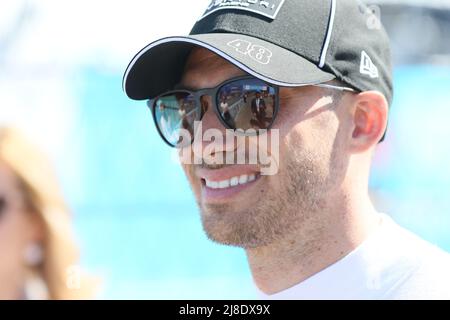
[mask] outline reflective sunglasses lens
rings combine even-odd
[[[154,102],[155,118],[156,123],[161,134],[167,141],[171,145],[175,147],[183,147],[191,144],[194,134],[194,121],[199,119],[200,117],[197,110],[194,96],[187,92],[175,92],[160,97]]]
[[[254,129],[256,130],[269,128],[273,122],[275,113],[276,95],[276,89],[269,85],[258,79],[244,79],[231,82],[223,86],[219,91],[217,98],[217,103],[220,115],[224,122],[231,128],[241,131],[245,131],[249,129]]]

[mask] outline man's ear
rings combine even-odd
[[[378,143],[381,139],[386,129],[388,116],[388,104],[384,95],[376,91],[365,91],[354,96],[352,112],[352,127],[351,146],[352,151],[357,153],[365,151]]]

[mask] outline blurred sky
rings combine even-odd
[[[186,34],[208,4],[209,0],[136,1],[111,1],[1,0],[0,5],[0,124],[8,124],[20,127],[51,156],[69,203],[75,213],[75,225],[83,252],[83,264],[103,277],[105,284],[101,297],[116,298],[254,298],[255,294],[243,251],[210,243],[203,234],[194,200],[180,168],[170,159],[172,154],[157,135],[145,103],[127,100],[121,89],[122,75],[131,58],[144,46],[160,37]],[[379,147],[371,178],[371,191],[380,209],[393,216],[397,221],[444,248],[450,251],[450,183],[449,115],[450,65],[398,64],[395,69],[395,97],[386,141]]]
[[[70,106],[74,92],[71,81],[81,67],[91,66],[106,73],[121,74],[137,51],[156,38],[170,35],[187,34],[195,21],[200,16],[208,2],[204,0],[190,1],[114,1],[98,0],[94,1],[20,0],[1,0],[0,5],[0,92],[2,99],[2,112],[0,121],[17,123],[32,133],[40,143],[44,143],[49,150],[58,150],[71,126],[75,106]],[[41,125],[43,120],[46,124],[44,129]]]

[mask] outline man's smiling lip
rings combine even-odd
[[[222,168],[218,169],[214,169],[198,168],[196,171],[196,175],[199,179],[217,182],[230,179],[234,177],[239,177],[245,175],[260,175],[260,171],[258,166],[254,165],[234,165],[232,166],[226,166]]]
[[[201,168],[196,171],[196,176],[201,179],[202,191],[202,199],[206,202],[213,202],[230,200],[234,196],[252,186],[261,178],[260,172],[258,166],[246,165],[235,165],[233,166],[228,166],[218,169],[207,169]]]

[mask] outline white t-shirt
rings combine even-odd
[[[389,217],[383,214],[381,226],[358,247],[340,260],[295,286],[273,295],[267,295],[258,290],[261,299],[384,299],[450,299],[450,254],[425,241],[397,224]]]

